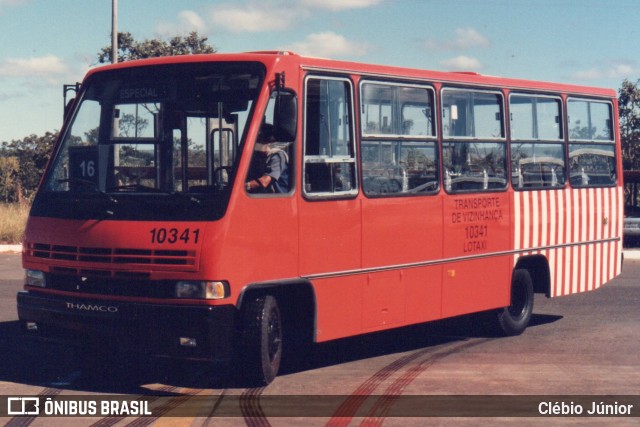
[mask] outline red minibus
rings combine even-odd
[[[623,188],[616,94],[613,90],[485,76],[472,73],[436,72],[302,57],[289,51],[169,57],[121,63],[93,69],[87,74],[69,111],[31,210],[24,239],[25,287],[17,296],[19,317],[25,334],[41,338],[71,340],[81,346],[86,365],[132,343],[155,355],[234,362],[254,383],[270,383],[277,374],[283,352],[304,345],[477,312],[489,312],[496,328],[506,335],[522,334],[531,317],[535,292],[552,298],[596,289],[620,273],[622,261]]]

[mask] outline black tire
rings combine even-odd
[[[516,269],[513,274],[511,290],[511,305],[497,311],[497,323],[500,333],[505,336],[509,336],[520,335],[527,327],[532,316],[534,297],[532,280],[528,271],[523,269]]]
[[[242,326],[239,350],[242,362],[241,371],[243,377],[253,385],[266,385],[272,382],[277,375],[280,365],[282,354],[282,342],[283,332],[280,312],[277,301],[272,295],[263,295],[261,296],[253,297],[246,304],[242,311]]]

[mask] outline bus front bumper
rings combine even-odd
[[[20,291],[17,296],[18,315],[24,335],[46,340],[81,343],[85,340],[99,340],[118,346],[131,346],[152,355],[225,362],[231,359],[233,352],[233,335],[236,319],[236,309],[233,305],[213,306],[156,304],[115,301],[49,295],[27,291]]]

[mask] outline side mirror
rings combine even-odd
[[[66,120],[68,116],[75,101],[75,98],[71,98],[66,104],[64,108],[63,119]]]
[[[73,84],[63,84],[63,119],[66,120],[68,115],[75,100],[75,97],[71,98],[67,103],[67,96],[68,92],[73,92],[77,95],[81,87],[81,83],[77,83]]]
[[[276,99],[274,111],[274,124],[273,135],[276,141],[283,142],[294,142],[296,138],[297,126],[297,98],[294,93],[285,91],[279,91]]]

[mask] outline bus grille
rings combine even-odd
[[[195,251],[183,250],[149,249],[115,248],[100,248],[82,247],[36,243],[25,243],[25,254],[35,258],[62,261],[60,264],[73,263],[107,264],[114,268],[121,266],[127,268],[131,266],[141,267],[145,269],[164,270],[195,270],[196,266],[197,256]]]

